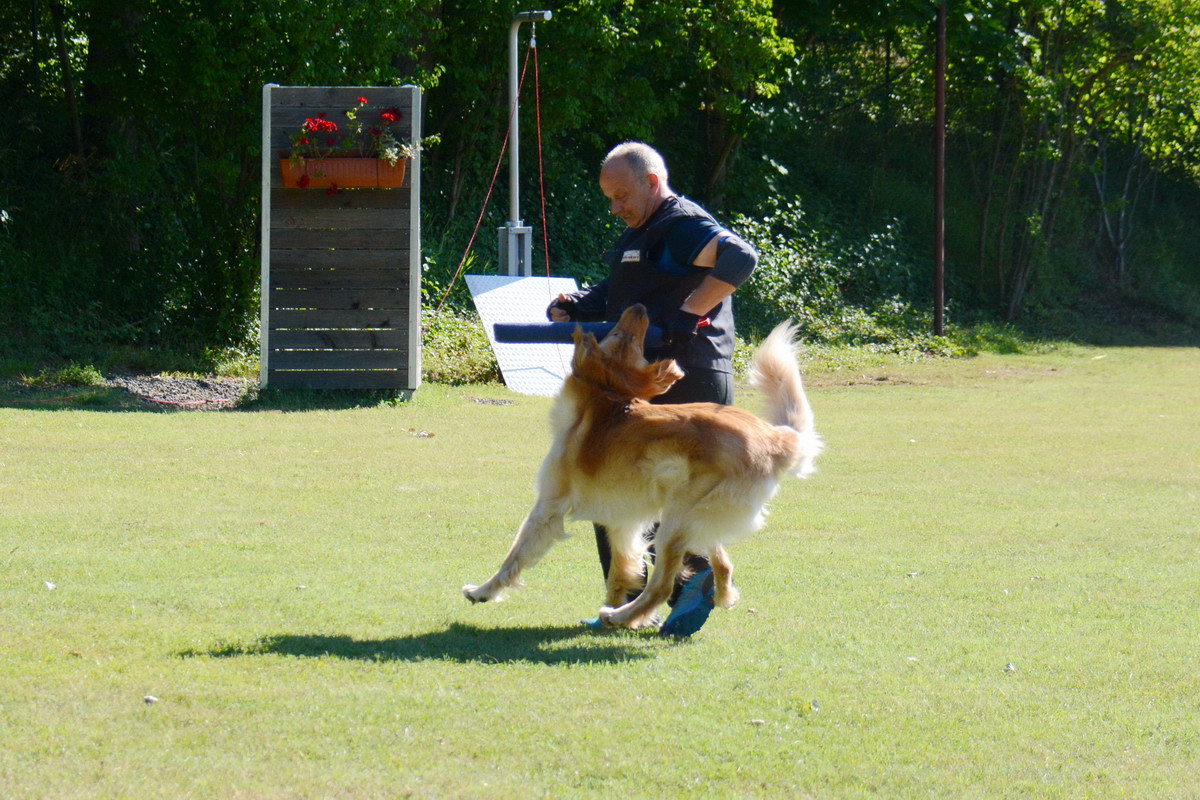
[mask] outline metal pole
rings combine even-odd
[[[509,108],[511,116],[510,152],[510,212],[509,221],[511,226],[519,226],[521,222],[519,207],[519,132],[518,93],[519,84],[518,65],[518,29],[523,22],[549,21],[553,12],[547,11],[526,11],[515,14],[512,21],[509,38]]]
[[[944,268],[945,246],[945,156],[946,100],[946,34],[947,0],[940,0],[936,25],[935,115],[934,159],[935,163],[934,198],[934,237],[934,335],[941,336],[944,331]]]

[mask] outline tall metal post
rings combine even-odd
[[[936,31],[934,168],[935,172],[934,189],[934,335],[941,336],[944,331],[944,269],[945,247],[945,139],[946,117],[946,34],[947,0],[941,0],[937,14]]]
[[[518,29],[523,22],[549,21],[553,12],[544,10],[519,12],[513,16],[509,37],[509,111],[511,115],[509,151],[510,181],[510,214],[506,225],[499,229],[499,260],[506,270],[506,275],[531,276],[532,229],[524,225],[520,215],[519,202],[519,120],[518,97],[519,82],[518,65]]]

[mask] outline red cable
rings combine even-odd
[[[430,322],[439,315],[455,283],[463,270],[489,203],[511,134],[512,123],[517,107],[517,102],[513,103],[510,113],[507,130],[486,196],[474,229],[459,265],[431,318]],[[518,87],[516,100],[519,101],[527,69],[529,54],[527,50]]]
[[[545,196],[541,116],[539,57],[536,46],[533,46],[535,67],[535,104],[537,124],[537,130],[540,196],[547,283],[547,293],[550,303],[554,303],[555,295],[551,288],[551,276],[549,246]],[[555,347],[555,351],[558,356],[563,376],[567,375],[569,371],[562,347]]]
[[[551,276],[549,248],[544,179],[542,132],[541,123],[540,78],[538,53],[535,45],[534,49],[535,75],[535,103],[537,126],[540,198],[546,270],[548,280]]]

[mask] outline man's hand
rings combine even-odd
[[[663,333],[663,344],[670,346],[684,345],[696,336],[698,329],[704,317],[679,309],[673,315]]]
[[[556,299],[547,307],[547,317],[552,322],[568,322],[572,320],[576,303],[575,299],[561,292]]]

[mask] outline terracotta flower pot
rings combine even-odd
[[[294,165],[288,157],[280,157],[279,162],[284,188],[328,188],[332,186],[339,188],[398,188],[402,186],[406,171],[407,159],[399,158],[394,166],[383,159],[372,157],[334,157],[305,159],[302,165]]]

